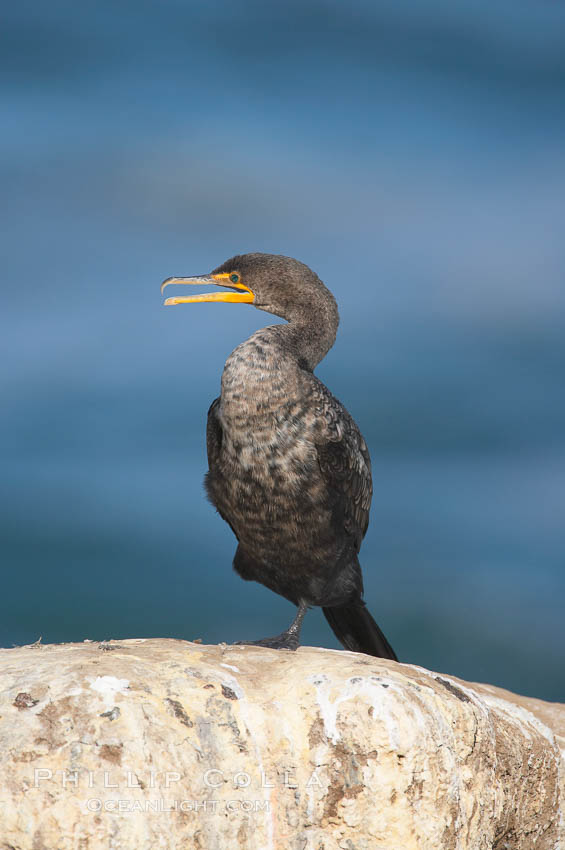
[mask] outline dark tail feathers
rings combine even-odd
[[[360,602],[338,607],[323,607],[323,612],[335,635],[346,649],[392,660],[398,660],[394,651],[381,630],[366,607],[364,602]]]

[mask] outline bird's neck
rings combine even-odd
[[[271,325],[262,328],[254,333],[231,353],[226,362],[227,372],[232,372],[237,367],[238,372],[247,374],[248,380],[253,380],[254,375],[262,382],[264,373],[274,373],[294,372],[297,368],[312,371],[323,358],[332,346],[335,340],[337,324],[331,330],[315,324],[297,321],[292,321],[285,324]]]
[[[296,360],[301,367],[312,371],[326,355],[335,342],[338,324],[337,309],[336,312],[335,321],[331,323],[322,321],[310,321],[300,318],[292,320],[284,325],[272,326],[276,343],[287,351],[289,356]]]
[[[289,400],[299,392],[301,370],[313,371],[335,342],[339,318],[336,301],[331,297],[321,304],[315,315],[311,310],[289,316],[286,324],[271,325],[260,329],[233,351],[226,362],[222,378],[222,409],[225,416],[233,415],[241,418],[243,405],[245,415],[249,416],[256,407],[256,412],[278,409],[283,400]]]
[[[292,401],[300,392],[302,370],[312,371],[331,347],[335,339],[338,321],[336,308],[333,325],[296,320],[283,324],[267,326],[257,331],[233,351],[227,359],[222,378],[222,412],[225,419],[242,420],[252,415],[266,416],[270,410],[278,410],[282,403]]]
[[[287,352],[288,357],[297,361],[301,367],[312,371],[325,356],[335,342],[339,320],[337,304],[332,294],[325,289],[325,296],[312,299],[305,310],[296,305],[286,314],[281,314],[288,322],[283,325],[271,326],[263,330],[272,335],[274,345]]]

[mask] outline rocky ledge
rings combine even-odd
[[[0,849],[7,850],[148,850],[182,848],[272,850],[456,850],[565,848],[564,789],[565,706],[521,697],[491,686],[466,683],[448,675],[347,652],[302,647],[296,654],[246,646],[209,646],[175,640],[143,639],[112,642],[30,646],[0,651]]]

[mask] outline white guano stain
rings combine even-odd
[[[337,721],[339,706],[343,703],[363,695],[385,726],[389,739],[391,749],[396,750],[400,749],[402,745],[397,721],[390,709],[390,697],[392,693],[397,693],[398,689],[393,681],[385,682],[387,689],[387,698],[383,695],[381,678],[360,676],[349,678],[344,689],[343,682],[339,682],[340,694],[333,702],[330,695],[333,684],[324,673],[318,673],[307,678],[316,687],[316,697],[324,727],[325,736],[335,745],[341,736],[337,728]]]
[[[230,689],[234,693],[238,700],[245,700],[245,694],[242,688],[235,677],[228,674],[222,673],[218,673],[218,677],[222,686]]]
[[[111,708],[114,704],[116,693],[125,694],[129,686],[129,680],[125,679],[120,679],[113,676],[102,676],[95,679],[96,680],[89,679],[91,689],[99,693],[103,699],[106,708]]]
[[[265,774],[261,743],[258,739],[264,724],[256,724],[250,714],[250,707],[243,689],[235,677],[224,673],[220,678],[223,685],[231,689],[237,697],[238,701],[234,706],[234,710],[239,713],[251,740],[255,754],[257,765],[262,775]],[[275,814],[271,799],[271,788],[267,786],[262,788],[264,801],[268,802],[268,810],[270,814],[266,821],[267,843],[265,850],[275,850],[274,839],[274,822]],[[227,667],[239,671],[230,665],[221,662],[222,667]]]
[[[326,736],[334,745],[339,740],[340,734],[337,729],[337,721],[338,709],[340,704],[351,699],[354,693],[359,691],[355,684],[348,682],[349,687],[342,691],[341,695],[332,701],[330,697],[330,693],[332,686],[331,682],[325,674],[319,673],[308,677],[308,680],[316,687],[317,701],[324,726],[324,732]]]
[[[405,666],[414,670],[421,674],[422,678],[426,678],[432,680],[436,683],[443,684],[438,680],[443,680],[443,682],[448,682],[453,688],[458,690],[465,694],[469,699],[470,704],[475,708],[479,709],[487,720],[490,716],[489,708],[484,699],[484,694],[479,694],[471,688],[463,684],[459,681],[452,680],[448,674],[438,673],[413,664],[406,664]],[[435,695],[436,691],[434,687],[429,686],[429,690]],[[428,687],[420,683],[420,687],[428,689]]]
[[[553,731],[526,708],[507,701],[499,697],[489,694],[482,694],[482,698],[487,705],[498,710],[519,725],[523,734],[531,740],[532,737],[529,731],[529,727],[535,729],[537,733],[543,736],[551,745],[557,749],[556,741]]]

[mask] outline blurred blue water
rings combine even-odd
[[[36,4],[27,0],[4,10],[0,128],[0,184],[2,188],[2,331],[0,336],[3,582],[0,644],[154,635],[228,641],[278,632],[291,616],[290,606],[261,587],[242,583],[230,570],[235,541],[203,497],[205,413],[217,390],[225,356],[266,317],[252,308],[214,305],[163,311],[158,286],[166,275],[205,272],[238,251],[269,251],[296,256],[314,267],[338,298],[342,322],[336,345],[318,372],[355,415],[372,450],[375,486],[371,526],[362,552],[368,603],[403,660],[547,698],[565,700],[565,391],[565,108],[565,9],[558,3],[451,3],[435,0],[408,9],[392,2],[188,3],[173,0]],[[313,611],[305,626],[305,642],[336,646],[322,617]]]

